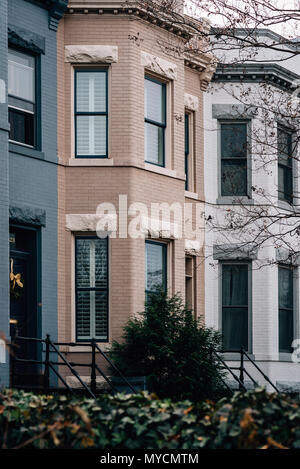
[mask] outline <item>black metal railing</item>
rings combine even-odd
[[[29,337],[16,336],[10,345],[11,349],[11,379],[13,388],[14,378],[17,373],[16,368],[17,363],[24,365],[38,365],[42,367],[42,372],[43,382],[42,389],[47,392],[52,390],[50,375],[52,370],[52,372],[69,392],[73,395],[75,390],[70,386],[59,371],[60,367],[66,367],[70,371],[87,395],[95,399],[97,391],[97,371],[104,379],[114,394],[117,390],[111,379],[97,363],[97,356],[101,356],[103,359],[120,378],[122,383],[134,393],[136,393],[136,391],[130,382],[112,362],[105,352],[102,351],[94,338],[88,342],[81,343],[65,342],[53,342],[48,333],[45,339],[41,339]],[[59,348],[64,346],[69,348],[80,347],[90,347],[91,359],[91,363],[73,362],[68,360]],[[16,342],[22,341],[44,345],[41,356],[45,358],[40,360],[27,358],[19,358],[17,354],[19,346]],[[87,385],[76,370],[75,367],[85,367],[90,368],[90,386]],[[60,358],[60,361],[51,359],[51,353]]]
[[[247,376],[250,380],[254,386],[259,386],[257,382],[246,368],[245,366],[245,362],[250,363],[255,369],[263,378],[276,392],[280,392],[276,386],[262,370],[258,365],[251,357],[247,351],[242,347],[239,351],[235,350],[227,350],[223,352],[212,352],[221,364],[222,366],[234,380],[238,383],[238,387],[240,391],[247,391],[247,388],[245,384],[245,376]],[[230,366],[225,362],[232,361],[237,361],[237,359],[235,358],[225,361],[225,358],[221,355],[225,353],[230,353],[239,354],[239,366]],[[225,380],[223,380],[226,387],[232,391],[232,390]]]

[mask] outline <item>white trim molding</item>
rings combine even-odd
[[[96,232],[98,223],[103,219],[103,214],[66,214],[66,225],[65,227],[67,231],[76,232]],[[117,214],[105,214],[105,218],[106,226],[111,226],[116,224],[117,220]]]
[[[118,47],[111,45],[66,45],[65,48],[65,62],[74,63],[113,63],[118,62]]]
[[[194,256],[203,256],[202,245],[200,240],[190,240],[186,239],[185,242],[185,253]]]
[[[198,97],[187,93],[185,93],[184,96],[184,105],[188,110],[193,111],[198,111],[199,107],[199,101]]]
[[[172,80],[177,80],[177,66],[173,63],[159,57],[143,51],[141,51],[141,65],[145,68],[153,72]]]

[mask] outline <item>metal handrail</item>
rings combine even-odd
[[[244,383],[244,373],[249,377],[253,384],[257,386],[257,381],[253,378],[249,372],[245,367],[244,362],[245,357],[257,370],[263,377],[273,388],[276,392],[280,392],[273,382],[270,379],[261,369],[257,364],[246,351],[243,347],[239,351],[235,350],[226,350],[219,353],[232,353],[232,352],[240,354],[240,366],[231,366],[227,365],[224,359],[220,357],[220,355],[216,352],[214,352],[216,356],[223,366],[233,377],[239,384],[240,389],[247,390]],[[237,377],[233,370],[240,371],[240,378]],[[229,361],[237,361],[233,359]]]
[[[252,359],[244,349],[242,349],[242,350],[244,354],[248,359],[261,374],[266,381],[275,389],[275,391],[279,393],[280,392],[273,382],[269,379],[269,378],[258,366]]]
[[[95,343],[95,346],[96,348],[109,364],[114,370],[114,371],[118,373],[121,378],[129,387],[133,392],[134,393],[136,394],[136,392],[132,385],[131,385],[127,379],[121,372],[112,362],[109,358],[99,347],[97,343]]]
[[[213,352],[215,355],[217,357],[224,367],[233,377],[238,383],[240,388],[246,391],[246,387],[245,387],[243,382],[238,378],[232,370],[226,363],[219,355],[217,352],[213,351]]]
[[[96,371],[103,377],[113,391],[116,392],[115,386],[101,369],[96,362],[96,349],[100,354],[119,375],[123,382],[130,388],[133,393],[137,392],[126,378],[111,361],[108,357],[100,348],[94,339],[88,342],[78,344],[70,342],[52,342],[48,333],[45,339],[30,337],[15,336],[15,341],[10,344],[11,347],[17,348],[16,340],[21,340],[46,344],[43,352],[45,355],[45,360],[39,360],[19,358],[14,354],[12,355],[14,364],[14,362],[25,364],[35,364],[44,365],[44,390],[50,390],[50,370],[52,370],[67,389],[73,394],[73,390],[55,367],[58,366],[66,366],[76,378],[87,393],[94,399],[97,390],[96,383]],[[63,352],[59,350],[58,346],[68,346],[75,347],[80,346],[91,347],[92,351],[92,363],[81,363],[68,361],[66,357],[63,356]],[[91,384],[90,388],[86,385],[77,372],[73,367],[87,367],[91,368]],[[55,353],[63,362],[50,360],[50,354],[52,354]]]

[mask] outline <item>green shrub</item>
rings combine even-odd
[[[207,448],[212,449],[223,448],[227,449],[248,448],[300,448],[300,401],[287,396],[266,393],[264,389],[257,389],[242,393],[236,393],[232,399],[223,399],[215,403],[208,401],[196,404],[186,401],[175,403],[168,399],[160,400],[148,394],[104,396],[96,400],[84,398],[68,398],[64,396],[44,396],[18,391],[5,390],[0,393],[0,448],[69,448],[78,449],[87,448],[110,449],[190,449]]]
[[[117,366],[126,376],[147,376],[148,386],[160,397],[170,397],[177,400],[184,399],[200,400],[207,398],[215,399],[225,394],[222,382],[223,372],[220,364],[212,353],[212,350],[219,350],[221,346],[221,337],[219,332],[203,326],[200,321],[194,319],[192,311],[184,306],[179,296],[168,298],[165,293],[151,295],[144,311],[137,317],[131,318],[125,326],[121,343],[114,341],[110,355]]]

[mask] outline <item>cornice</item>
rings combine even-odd
[[[275,32],[269,29],[265,28],[259,28],[255,29],[247,28],[242,28],[228,29],[212,27],[211,32],[212,35],[223,36],[227,38],[237,39],[241,39],[246,37],[249,38],[253,37],[257,43],[257,38],[261,38],[265,37],[270,39],[274,41],[274,45],[283,46],[288,48],[292,50],[300,50],[300,39],[298,38],[290,39],[286,38]]]
[[[48,10],[49,14],[49,21],[48,25],[51,30],[57,31],[58,24],[60,20],[64,14],[67,8],[68,4],[68,0],[25,0],[28,2],[45,9]]]
[[[195,27],[197,22],[197,27],[207,33],[210,26],[206,20],[196,20],[185,15],[183,17],[186,22],[185,24],[176,23],[171,16],[169,19],[166,15],[160,16],[153,10],[141,8],[135,0],[128,0],[127,2],[117,1],[106,1],[101,2],[101,8],[99,8],[100,1],[82,1],[73,2],[70,0],[67,12],[68,15],[76,15],[80,14],[89,15],[126,15],[130,17],[143,20],[155,26],[163,29],[183,39],[184,43],[195,37]],[[192,52],[184,52],[184,64],[188,67],[200,74],[201,89],[205,90],[215,70],[215,66],[212,66],[212,62],[215,62],[215,58],[211,54],[199,53],[198,51]]]
[[[241,64],[240,65],[230,64],[218,65],[213,77],[212,81],[217,82],[241,82],[239,83],[248,82],[264,82],[286,91],[293,91],[295,87],[295,82],[300,79],[300,75],[296,74],[277,64],[266,63],[254,64]]]

